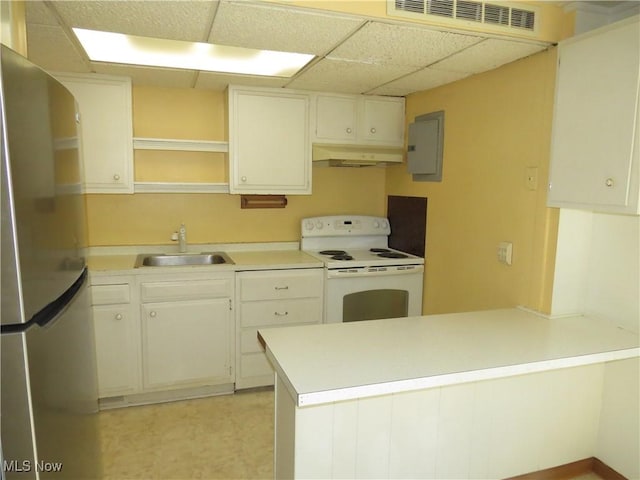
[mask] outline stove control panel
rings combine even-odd
[[[382,217],[353,215],[351,216],[328,216],[307,218],[302,220],[302,237],[325,236],[343,236],[390,235],[390,228],[388,220]]]

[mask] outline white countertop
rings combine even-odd
[[[287,248],[286,244],[262,245],[216,246],[190,246],[190,253],[198,253],[202,251],[224,251],[234,263],[230,264],[212,266],[208,265],[134,268],[137,253],[174,253],[175,247],[171,249],[164,247],[127,247],[118,249],[114,247],[109,250],[95,252],[88,256],[87,263],[90,271],[94,273],[144,274],[153,273],[174,273],[220,271],[239,271],[273,269],[306,268],[320,268],[324,266],[323,262],[297,249]],[[242,246],[247,250],[236,250],[233,248],[242,248]]]
[[[519,309],[497,310],[335,324],[263,329],[258,331],[265,345],[267,355],[286,385],[298,406],[316,405],[338,401],[550,370],[640,356],[640,343],[638,334],[618,328],[605,321],[583,316],[550,319]]]

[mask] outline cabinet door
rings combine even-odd
[[[368,142],[378,143],[388,145],[402,146],[404,142],[404,100],[396,98],[384,98],[376,97],[371,99],[364,98],[362,105],[362,116],[360,136]]]
[[[99,397],[103,398],[118,395],[134,393],[139,390],[139,363],[138,358],[139,346],[139,336],[135,314],[131,306],[127,305],[94,306],[93,310],[96,345],[97,368]]]
[[[560,44],[555,106],[552,138],[549,205],[633,213],[637,212],[638,193],[637,186],[638,151],[633,149],[638,140],[638,93],[640,25],[635,21],[619,26],[609,26]]]
[[[61,82],[71,91],[79,105],[80,119],[81,143],[86,191],[90,193],[133,193],[133,156],[131,82],[129,78],[97,75],[57,76]]]
[[[316,121],[315,130],[316,138],[322,141],[345,142],[352,142],[356,140],[357,128],[356,129],[357,113],[357,97],[350,97],[323,95],[320,94],[316,96]]]
[[[144,386],[146,390],[233,383],[231,356],[232,341],[231,332],[232,323],[229,299],[206,300],[142,304]]]
[[[230,88],[229,127],[230,192],[252,194],[311,194],[311,151],[309,129],[309,96],[301,94],[266,91],[239,90]]]

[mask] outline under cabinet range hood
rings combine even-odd
[[[314,144],[312,150],[312,158],[315,165],[324,166],[347,167],[355,167],[374,166],[403,163],[403,148],[351,145],[336,145]]]

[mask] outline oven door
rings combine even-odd
[[[371,269],[353,269],[327,270],[327,277],[325,295],[325,308],[324,323],[333,323],[413,316],[422,315],[422,296],[424,267],[420,265],[405,266],[388,268],[372,274]]]

